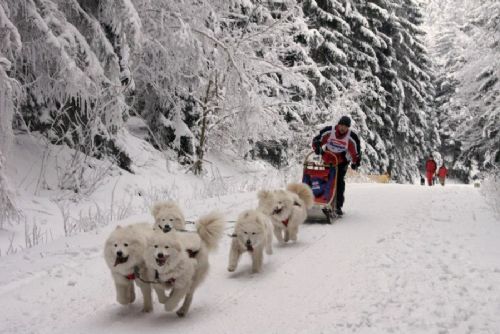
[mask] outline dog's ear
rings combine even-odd
[[[273,192],[265,190],[260,190],[257,194],[257,196],[259,200],[263,200],[271,198]]]
[[[163,206],[163,202],[156,202],[151,209],[151,213],[156,219],[156,217]]]

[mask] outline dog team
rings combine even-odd
[[[105,245],[104,256],[115,284],[118,303],[125,305],[135,301],[135,284],[139,287],[143,296],[143,312],[151,312],[153,308],[152,291],[156,293],[158,300],[167,312],[175,311],[179,317],[185,316],[189,309],[195,291],[207,275],[209,267],[209,253],[216,248],[224,232],[225,221],[221,214],[213,212],[201,217],[196,223],[196,231],[185,231],[186,221],[180,208],[173,201],[155,203],[151,210],[155,221],[153,225],[146,223],[138,223],[125,226],[117,226],[107,239]],[[236,270],[240,256],[247,251],[252,259],[252,272],[257,273],[262,269],[264,250],[268,255],[272,254],[272,234],[281,243],[296,241],[299,227],[307,219],[307,210],[312,206],[314,197],[311,190],[306,184],[292,183],[287,186],[286,190],[262,191],[258,192],[258,208],[244,211],[238,216],[234,229],[230,249],[228,271],[232,272]]]

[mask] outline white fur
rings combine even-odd
[[[224,221],[222,216],[216,212],[212,212],[200,218],[196,223],[196,232],[186,232],[175,230],[165,233],[155,225],[155,232],[159,235],[169,235],[177,241],[181,246],[185,254],[190,260],[194,261],[194,272],[191,278],[192,282],[189,288],[186,292],[180,292],[184,293],[185,297],[183,305],[176,313],[182,317],[188,312],[193,296],[195,290],[201,283],[207,275],[209,268],[209,262],[208,255],[210,251],[215,249],[224,232]],[[158,294],[159,301],[164,303],[164,294],[155,289]],[[163,206],[163,214],[168,216],[169,212]],[[172,210],[179,210],[177,207]],[[178,257],[183,258],[184,256]]]
[[[184,216],[180,208],[175,202],[171,201],[165,201],[161,202],[158,202],[153,205],[151,212],[155,220],[154,227],[156,229],[164,230],[166,226],[171,229],[184,230],[186,224]]]
[[[140,277],[147,281],[149,278],[145,265],[143,256],[146,248],[148,236],[154,233],[149,223],[138,223],[123,227],[119,226],[112,232],[106,241],[104,251],[105,260],[111,272],[115,285],[118,303],[124,305],[132,303],[135,299],[134,281],[142,291],[144,303],[143,308],[143,312],[149,312],[153,309],[150,284],[142,282],[139,278],[132,279],[128,279],[127,276],[134,273],[135,267],[139,268]],[[126,262],[122,263],[118,263],[117,258],[120,251],[122,254],[121,258],[127,258]]]
[[[307,210],[312,206],[314,197],[311,190],[307,185],[299,183],[295,183],[287,185],[287,190],[283,190],[267,191],[263,190],[258,193],[259,203],[259,209],[271,219],[274,227],[274,235],[280,243],[285,243],[291,240],[296,242],[299,227],[307,218]],[[288,220],[288,225],[283,223]]]
[[[245,252],[250,252],[252,259],[252,272],[259,272],[262,268],[264,248],[268,255],[272,254],[272,227],[268,218],[262,213],[256,210],[248,210],[241,213],[235,225],[230,251],[229,260],[228,271],[232,272],[236,270],[240,256]]]
[[[173,311],[181,300],[191,291],[194,283],[193,279],[195,271],[196,260],[189,257],[188,254],[177,237],[177,233],[174,232],[170,233],[157,233],[149,239],[145,254],[146,265],[150,273],[150,276],[154,277],[157,282],[152,285],[158,295],[159,301],[163,304],[166,311]],[[169,296],[166,296],[165,290],[171,290]],[[163,259],[165,263],[158,262]]]

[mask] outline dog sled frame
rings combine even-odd
[[[314,151],[307,154],[303,163],[303,177],[302,182],[306,184],[315,192],[315,187],[314,183],[316,179],[327,184],[323,184],[327,193],[327,194],[314,195],[314,207],[320,208],[325,215],[328,223],[331,224],[336,217],[335,210],[335,202],[337,186],[338,166],[338,158],[332,153],[325,150],[324,154],[328,154],[332,157],[333,163],[329,164],[325,164],[322,159],[319,163],[310,159],[315,152]]]

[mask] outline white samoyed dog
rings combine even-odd
[[[173,229],[181,231],[185,230],[186,222],[182,211],[176,203],[172,201],[164,201],[160,202],[156,202],[152,207],[151,212],[155,220],[154,227],[163,231],[164,232],[168,232]]]
[[[177,306],[182,298],[184,298],[183,305],[177,310],[177,314],[180,318],[186,315],[191,304],[195,290],[202,282],[206,276],[209,268],[208,253],[216,248],[223,234],[225,221],[219,213],[213,212],[200,218],[196,224],[196,232],[184,232],[173,229],[165,233],[163,229],[156,228],[154,235],[149,238],[145,254],[145,258],[150,277],[154,277],[155,284],[152,285],[158,296],[159,301],[163,304],[166,311],[173,311]],[[171,289],[170,294],[166,296],[165,291]]]
[[[259,205],[259,209],[267,215],[272,221],[274,228],[274,234],[280,243],[285,243],[291,240],[296,242],[299,227],[307,218],[307,210],[311,208],[314,202],[314,196],[309,186],[302,183],[292,183],[288,185],[286,190],[278,190],[272,191],[262,190],[258,192]]]
[[[251,255],[252,259],[252,272],[256,273],[260,271],[262,267],[264,248],[268,255],[272,255],[272,225],[268,217],[258,210],[246,210],[240,214],[235,225],[234,232],[232,236],[233,238],[230,249],[228,271],[232,272],[236,270],[240,257],[243,253],[248,251]]]
[[[155,233],[149,223],[138,223],[122,227],[118,225],[105,242],[104,253],[105,260],[110,270],[115,284],[117,300],[120,304],[125,305],[134,302],[135,296],[134,282],[139,286],[142,292],[144,301],[143,312],[149,312],[153,309],[150,284],[141,281],[141,278],[146,281],[149,279],[143,256],[147,245],[147,238]]]

